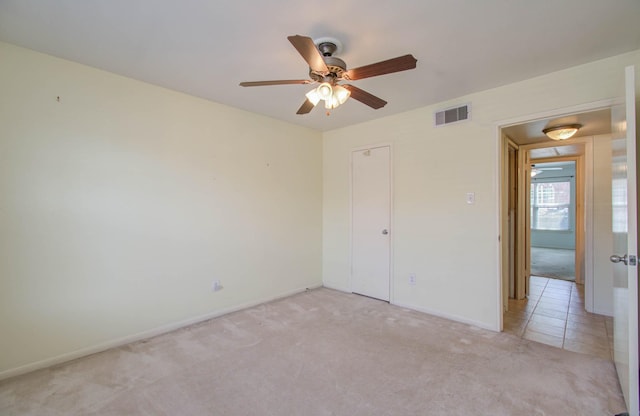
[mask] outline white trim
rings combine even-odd
[[[389,222],[390,230],[389,253],[389,289],[390,303],[395,301],[395,290],[394,265],[394,249],[395,233],[394,210],[394,162],[394,156],[393,145],[389,142],[389,211]]]
[[[408,309],[442,318],[464,324],[470,325],[495,332],[501,332],[501,330],[498,326],[494,326],[488,325],[486,323],[469,319],[464,317],[452,314],[443,313],[439,311],[410,304],[402,303],[396,303],[392,303],[392,305]]]
[[[95,345],[24,365],[11,369],[0,372],[0,380],[2,380],[45,368],[118,347],[171,332],[186,327],[231,313],[246,309],[301,293],[307,290],[316,289],[322,287],[322,284],[310,286],[296,289],[284,292],[278,295],[269,297],[235,306],[215,311],[210,313],[165,325],[123,337],[111,340]]]
[[[496,314],[496,330],[500,332],[503,330],[504,303],[503,282],[503,259],[503,240],[502,233],[507,230],[503,230],[503,216],[508,214],[502,212],[503,210],[504,174],[507,168],[505,164],[503,147],[508,143],[509,138],[505,136],[507,143],[503,137],[500,126],[496,124],[496,134],[499,138],[496,145],[497,159],[498,163],[495,167],[494,173],[497,181],[496,204],[497,209],[495,210],[497,218],[496,222],[498,226],[497,235],[497,267],[498,283],[497,287],[498,299]]]
[[[330,283],[323,282],[322,288],[323,287],[328,289],[335,290],[341,292],[352,294],[352,293],[349,287],[337,286]]]
[[[553,117],[560,117],[573,114],[592,111],[609,108],[615,105],[624,104],[624,100],[619,97],[617,98],[608,99],[557,109],[544,111],[532,114],[515,117],[508,119],[500,120],[495,123],[499,130],[508,127],[515,125]]]
[[[607,310],[597,308],[593,308],[593,310],[587,310],[588,312],[605,316],[612,317],[613,317],[613,315],[611,311],[605,311]]]
[[[583,161],[584,161],[583,171],[584,175],[583,182],[584,200],[585,207],[584,214],[585,228],[584,239],[584,261],[585,309],[587,312],[598,313],[594,311],[594,287],[595,283],[594,278],[594,202],[594,181],[593,177],[594,173],[594,165],[593,136],[585,144]]]
[[[392,142],[380,142],[382,143],[378,143],[369,145],[364,145],[352,148],[349,153],[352,153],[358,151],[362,151],[366,150],[375,149],[383,147],[388,147],[392,148]]]

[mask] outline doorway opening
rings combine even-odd
[[[598,210],[611,198],[610,190],[598,186],[607,182],[611,134],[611,112],[609,107],[603,105],[598,108],[585,108],[579,113],[560,116],[546,115],[541,118],[501,127],[502,149],[501,165],[502,187],[501,199],[502,315],[503,330],[528,339],[558,347],[611,359],[610,335],[612,327],[611,313],[603,300],[609,297],[606,279],[594,279],[594,268],[599,273],[605,261],[594,257],[595,251],[611,237],[610,217]],[[561,142],[550,140],[541,132],[544,128],[567,123],[581,124],[583,127],[575,137]]]
[[[569,281],[576,281],[576,220],[577,214],[576,193],[576,160],[561,158],[557,161],[545,162],[537,162],[531,165],[529,214],[530,218],[530,275]]]

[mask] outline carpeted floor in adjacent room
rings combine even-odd
[[[608,360],[555,348],[503,333],[497,333],[411,311],[368,298],[325,289],[318,289],[215,319],[164,335],[80,359],[69,363],[0,382],[0,415],[306,415],[613,415],[623,411],[624,407],[613,364]]]
[[[571,281],[575,281],[575,250],[534,247],[531,247],[531,275],[547,277],[551,278]]]

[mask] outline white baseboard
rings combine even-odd
[[[605,316],[609,317],[613,317],[613,313],[609,310],[594,308],[593,311],[587,311],[589,312]]]
[[[324,281],[322,286],[326,288],[336,290],[342,292],[348,293],[352,293],[350,289],[342,286],[337,286],[330,283],[325,282]]]
[[[2,380],[59,364],[96,353],[160,335],[204,321],[280,299],[308,290],[322,287],[322,284],[317,284],[284,292],[275,296],[268,297],[212,312],[207,314],[172,323],[134,334],[70,352],[53,357],[38,361],[0,372],[0,380]]]
[[[470,325],[496,332],[501,332],[500,327],[495,327],[479,321],[471,320],[456,315],[448,314],[426,308],[394,301],[393,300],[388,303],[396,306],[435,316]],[[351,289],[340,286],[335,286],[328,282],[324,282],[323,286],[327,288],[347,293],[352,293]]]
[[[408,309],[409,309],[435,316],[453,321],[470,325],[495,332],[500,332],[500,328],[495,327],[479,321],[472,320],[452,314],[448,314],[422,307],[403,303],[392,302],[393,305]]]

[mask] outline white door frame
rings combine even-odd
[[[389,303],[394,304],[394,268],[394,237],[395,233],[394,220],[394,189],[393,146],[391,142],[383,142],[374,144],[355,147],[350,149],[349,154],[349,291],[353,290],[353,239],[353,201],[352,197],[353,193],[353,161],[352,156],[354,152],[368,150],[385,147],[389,147],[389,173],[390,185],[389,190],[390,194],[389,219],[389,228],[390,232],[389,237]]]
[[[499,209],[497,213],[498,217],[497,262],[499,268],[499,272],[496,277],[498,282],[497,303],[496,308],[497,320],[500,332],[503,330],[503,301],[502,297],[503,293],[503,273],[509,272],[503,269],[502,256],[504,237],[509,230],[503,230],[503,216],[508,214],[503,212],[502,201],[504,193],[504,182],[501,174],[507,161],[504,160],[502,129],[511,126],[548,118],[563,116],[609,108],[613,106],[625,102],[620,98],[616,98],[587,103],[559,109],[555,109],[499,121],[495,123],[495,135],[497,143],[496,150],[497,151],[496,184],[498,191],[496,204]],[[592,233],[588,229],[585,235],[585,291],[588,284],[591,289],[593,286],[593,272],[591,262],[589,261],[592,255],[588,250],[593,246],[591,241],[593,237]]]

